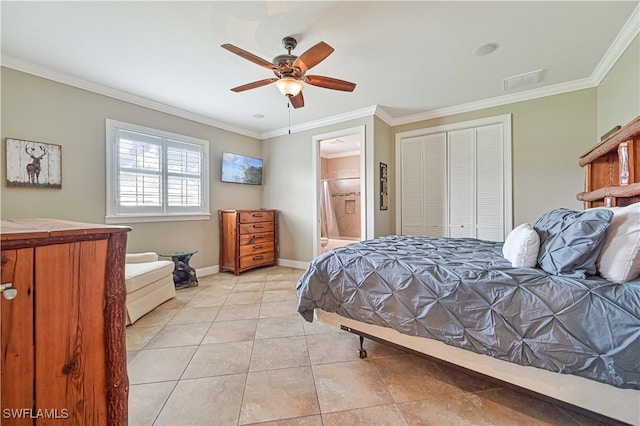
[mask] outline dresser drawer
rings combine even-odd
[[[258,223],[247,223],[239,225],[240,231],[239,233],[242,234],[259,233],[272,232],[274,231],[274,222],[260,222]]]
[[[242,225],[244,223],[267,222],[273,222],[274,216],[274,211],[261,211],[241,211],[239,214],[239,221]]]
[[[244,269],[250,267],[269,264],[273,264],[275,260],[274,251],[266,253],[258,254],[242,257],[240,257],[240,269]]]
[[[253,233],[243,234],[239,236],[239,246],[261,243],[273,242],[275,236],[274,232],[266,232],[262,233]]]
[[[274,248],[274,242],[268,242],[266,243],[259,243],[248,245],[241,245],[239,249],[241,258],[248,255],[264,253],[269,251],[273,252]]]

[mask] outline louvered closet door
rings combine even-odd
[[[475,237],[475,178],[474,128],[448,132],[448,149],[449,213],[449,237],[455,238],[470,237]]]
[[[438,237],[446,236],[447,214],[446,173],[447,169],[446,152],[446,133],[441,133],[425,136],[423,140],[422,147],[423,181],[423,228],[421,236]]]
[[[510,187],[505,180],[505,168],[508,159],[505,155],[505,124],[499,123],[457,129],[430,135],[408,137],[401,140],[401,233],[407,235],[440,236],[459,238],[476,238],[504,242],[505,232],[505,221],[510,226],[510,195],[504,191]]]
[[[502,124],[495,124],[476,128],[476,238],[497,241],[504,241],[504,187],[503,128]]]
[[[423,167],[422,162],[422,137],[406,138],[402,142],[402,155],[401,162],[402,182],[401,180],[402,190],[401,194],[402,200],[401,234],[405,235],[421,235],[423,227],[423,194],[422,171]]]
[[[446,133],[404,139],[402,147],[402,235],[428,236],[436,237],[446,235],[446,214],[447,210],[446,193]]]

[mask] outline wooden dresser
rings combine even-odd
[[[1,359],[1,412],[3,425],[51,424],[70,425],[127,425],[128,380],[126,366],[125,309],[126,291],[124,281],[124,268],[128,227],[107,226],[47,219],[4,221],[0,222],[1,254],[1,275],[4,292],[0,297]]]
[[[233,271],[236,276],[241,272],[257,267],[275,265],[277,258],[278,247],[277,240],[277,210],[219,210],[220,234],[220,271]]]
[[[585,208],[605,206],[610,207],[629,205],[640,201],[640,116],[623,127],[593,147],[580,157],[579,164],[586,169],[585,191],[578,194],[577,199],[584,202]]]

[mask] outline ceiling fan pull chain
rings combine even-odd
[[[291,134],[291,113],[290,102],[287,102],[288,113],[289,119],[289,125],[288,134]]]

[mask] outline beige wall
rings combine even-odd
[[[396,133],[505,114],[512,113],[513,212],[515,225],[526,222],[533,223],[545,212],[558,207],[581,209],[583,204],[576,200],[576,194],[584,189],[584,170],[578,166],[578,156],[595,143],[596,125],[596,88],[583,90],[521,102],[394,127],[392,131]]]
[[[391,131],[391,127],[376,116],[374,119],[374,179],[375,195],[372,201],[373,205],[374,235],[379,236],[395,234],[395,159],[394,136]],[[388,210],[380,210],[380,163],[384,163],[387,165],[388,201]]]
[[[624,125],[640,115],[640,34],[634,40],[601,82],[598,87],[597,94],[598,123],[597,136],[601,136],[617,125]]]
[[[210,144],[210,196],[212,216],[210,220],[154,223],[132,223],[128,243],[128,252],[135,252],[151,250],[162,252],[188,248],[200,251],[192,257],[192,265],[198,267],[218,265],[218,209],[247,208],[262,208],[262,188],[257,186],[220,183],[221,151],[228,151],[260,157],[260,142],[254,139],[188,120],[6,68],[2,68],[1,81],[2,99],[1,138],[8,137],[62,145],[62,190],[9,188],[5,184],[4,158],[0,163],[0,171],[3,181],[1,192],[1,219],[47,217],[103,224],[106,211],[105,119],[109,118],[208,140]],[[270,177],[267,172],[266,179],[267,185]]]

